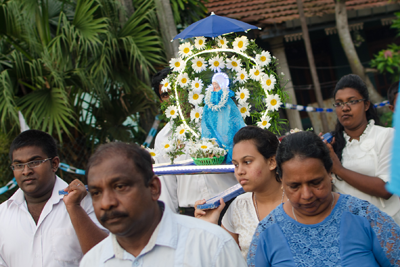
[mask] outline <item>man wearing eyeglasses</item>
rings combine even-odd
[[[11,168],[18,184],[19,188],[12,197],[0,205],[0,266],[14,267],[65,266],[78,266],[83,254],[107,236],[95,217],[90,196],[87,193],[84,185],[80,180],[75,180],[69,185],[55,174],[60,161],[57,152],[56,144],[53,138],[46,133],[36,130],[29,130],[20,134],[12,143],[10,149]],[[66,196],[59,195],[60,189],[69,192]]]

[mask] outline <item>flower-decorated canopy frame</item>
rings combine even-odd
[[[230,89],[235,92],[239,109],[244,119],[249,113],[251,117],[256,120],[258,126],[268,129],[272,126],[272,131],[278,133],[282,123],[286,123],[279,116],[278,110],[283,100],[286,100],[286,94],[279,85],[283,75],[277,75],[276,70],[277,62],[275,58],[270,57],[269,52],[263,51],[252,41],[247,40],[245,36],[235,38],[234,42],[230,43],[223,37],[209,40],[207,46],[205,37],[199,37],[195,39],[194,47],[188,42],[180,45],[180,54],[182,58],[171,59],[170,64],[173,71],[162,84],[165,91],[164,85],[168,83],[173,92],[175,102],[163,108],[171,113],[166,112],[166,117],[174,122],[173,130],[180,126],[180,129],[186,129],[189,135],[187,139],[199,139],[200,137],[198,124],[192,122],[193,118],[186,119],[179,98],[179,90],[186,90],[191,95],[197,99],[193,108],[200,111],[204,103],[198,100],[204,99],[202,93],[207,90],[201,86],[201,91],[192,87],[189,81],[194,79],[202,82],[202,84],[212,84],[212,79],[204,82],[200,74],[206,70],[221,71],[222,77],[228,71],[232,80],[228,80],[226,87],[230,85]],[[256,95],[255,99],[249,97],[250,92]],[[255,108],[251,113],[250,111],[252,104]],[[189,98],[189,103],[193,103],[194,100]],[[233,48],[228,48],[229,44]],[[252,100],[251,104],[247,102]]]

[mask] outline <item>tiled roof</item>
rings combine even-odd
[[[213,12],[217,15],[229,17],[260,26],[268,24],[280,23],[300,18],[299,17],[296,0],[210,0],[206,5],[209,12]],[[330,14],[335,12],[335,4],[334,0],[303,0],[303,6],[306,17],[321,16],[325,14]],[[382,6],[390,4],[388,0],[347,0],[346,5],[348,10],[353,10],[368,9]]]

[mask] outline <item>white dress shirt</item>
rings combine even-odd
[[[154,267],[158,266],[167,267],[181,267],[185,266],[202,267],[245,267],[247,265],[239,250],[239,247],[229,234],[219,226],[194,218],[187,216],[175,214],[166,206],[165,206],[162,218],[152,235],[148,243],[143,249],[137,257],[135,257],[123,249],[117,241],[115,235],[111,234],[105,239],[89,251],[83,258],[79,267],[140,267]]]
[[[380,178],[385,182],[389,181],[390,164],[394,131],[394,128],[387,128],[375,125],[374,120],[370,120],[364,132],[358,140],[354,139],[349,142],[350,138],[344,131],[344,137],[347,142],[342,154],[342,164],[344,168],[348,169],[361,174]],[[364,193],[350,185],[346,181],[336,179],[335,175],[332,175],[334,179],[334,191],[344,194],[348,194],[367,201],[376,206],[382,211],[393,217],[396,222],[400,225],[400,202],[398,196],[393,195],[387,200]]]
[[[247,192],[237,197],[231,204],[227,210],[222,220],[222,224],[229,232],[233,233],[238,234],[239,245],[241,250],[242,256],[247,259],[248,250],[257,227],[259,222],[253,200],[253,192]]]
[[[160,177],[162,185],[160,200],[166,203],[167,206],[175,212],[178,212],[178,207],[194,207],[195,200],[208,199],[214,196],[232,186],[238,183],[233,173],[228,173],[226,174],[189,175],[165,175]],[[163,156],[163,143],[168,141],[172,134],[171,124],[169,121],[162,130],[157,135],[155,141],[155,149],[161,155],[155,158],[155,163],[165,163],[170,162],[170,159]],[[182,161],[192,158],[187,154],[176,157],[175,161]]]
[[[28,210],[23,191],[19,189],[6,201],[0,205],[0,266],[15,267],[67,267],[78,266],[83,255],[81,249],[78,239],[61,196],[57,193],[65,188],[69,185],[57,176],[56,181],[50,198],[45,205],[36,224]],[[99,224],[95,216],[90,196],[88,195],[82,200],[81,205],[86,212],[94,222],[102,228]]]

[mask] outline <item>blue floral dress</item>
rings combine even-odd
[[[233,91],[229,90],[229,97],[224,107],[219,110],[214,111],[207,105],[205,105],[202,118],[201,124],[202,134],[202,138],[215,138],[220,147],[226,146],[225,147],[228,151],[226,161],[227,163],[231,163],[232,159],[233,141],[234,136],[240,128],[246,126],[243,120],[240,112],[234,102],[231,98],[234,94]],[[216,92],[211,92],[210,102],[215,105],[218,105],[220,101],[223,94],[223,90],[220,90]]]
[[[341,195],[331,214],[320,223],[309,225],[298,223],[285,213],[282,204],[270,213],[264,220],[259,223],[251,244],[247,260],[249,266],[279,266],[283,267],[290,266],[376,266],[400,266],[400,228],[391,217],[370,203],[348,195]]]

